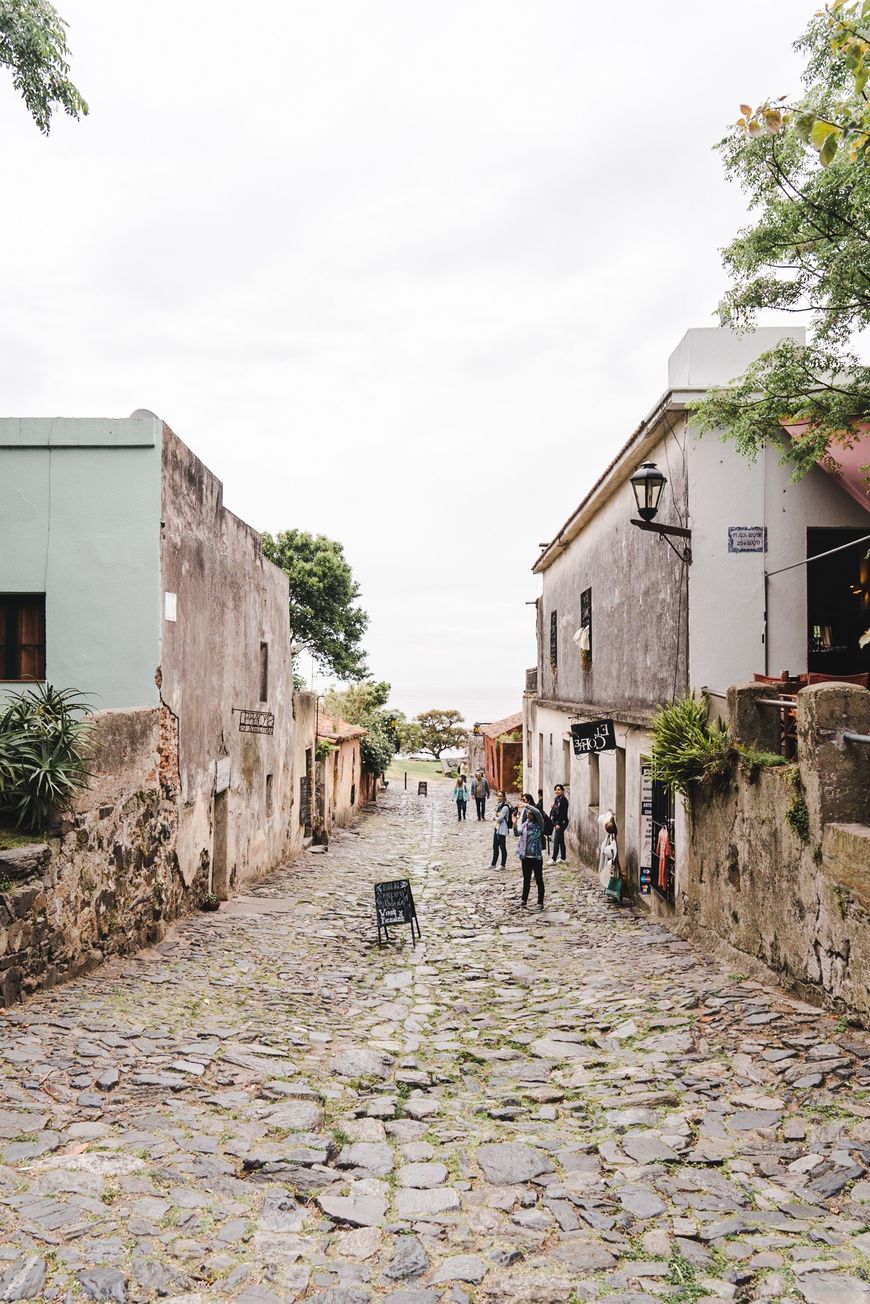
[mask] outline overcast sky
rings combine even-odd
[[[818,0],[735,0],[725,9],[688,0],[630,0],[618,6],[573,0],[266,0],[246,7],[217,0],[55,0],[69,24],[74,78],[92,110],[81,124],[61,118],[45,141],[0,74],[3,284],[0,300],[0,399],[4,415],[126,415],[138,406],[153,409],[224,480],[226,504],[259,529],[302,527],[341,539],[363,591],[372,672],[401,686],[490,688],[518,707],[524,667],[533,663],[534,558],[665,387],[667,356],[688,327],[708,324],[725,284],[717,251],[744,220],[743,200],[711,150],[742,101],[798,91],[800,65],[790,47]]]

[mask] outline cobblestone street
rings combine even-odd
[[[6,1012],[2,1040],[0,1300],[206,1301],[437,1304],[563,1304],[567,1301],[792,1300],[816,1304],[867,1304],[870,1286],[870,1038],[779,991],[713,964],[663,928],[606,903],[596,881],[571,866],[548,870],[546,911],[519,911],[517,858],[503,871],[489,869],[491,824],[457,824],[443,784],[427,800],[391,789],[357,831],[337,834],[328,855],[309,854],[221,911],[185,919],[156,950],[123,959]],[[377,949],[372,883],[406,875],[412,879],[424,940],[413,949],[405,927],[384,950]]]

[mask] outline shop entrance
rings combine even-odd
[[[652,782],[652,887],[661,898],[673,905],[675,898],[675,824],[675,793],[655,778]],[[667,836],[667,841],[660,836],[664,830]]]
[[[868,674],[870,670],[870,645],[860,649],[858,640],[870,627],[870,562],[867,558],[868,546],[867,541],[807,564],[808,649],[807,664],[809,673],[835,677]],[[810,528],[807,532],[807,557],[814,557],[866,537],[868,529]]]

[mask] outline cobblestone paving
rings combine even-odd
[[[593,879],[570,867],[549,871],[546,911],[518,911],[516,859],[503,871],[488,868],[491,825],[457,824],[441,785],[428,800],[393,792],[357,832],[337,836],[328,855],[306,854],[247,898],[186,921],[156,951],[121,961],[7,1012],[0,1045],[0,1300],[205,1301],[431,1304],[562,1304],[607,1297],[612,1304],[664,1301],[794,1300],[798,1304],[866,1304],[870,1288],[870,1039],[802,1003],[715,966],[661,927],[607,904]],[[414,883],[424,942],[376,948],[371,882],[407,874]]]

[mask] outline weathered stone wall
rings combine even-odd
[[[326,799],[326,819],[327,827],[348,825],[357,818],[360,799],[361,765],[360,760],[360,743],[358,738],[341,739],[336,749],[323,761]]]
[[[844,731],[870,735],[870,692],[849,685],[827,684],[803,690],[798,696],[798,765],[761,769],[753,782],[745,765],[738,766],[730,783],[720,790],[699,793],[691,803],[687,872],[680,886],[676,922],[686,936],[705,936],[758,961],[804,993],[851,1012],[870,1024],[870,745],[843,741]],[[757,703],[770,689],[748,684],[728,693],[732,727],[743,744],[770,747],[772,738],[770,711]]]
[[[302,781],[307,775],[307,759],[310,753],[311,765],[309,779],[311,790],[308,804],[309,811],[313,812],[315,799],[314,788],[316,768],[315,756],[316,742],[317,696],[314,692],[303,691],[294,693],[292,703],[294,723],[293,727],[291,761],[292,773],[292,804],[290,810],[290,825],[291,847],[294,854],[301,850],[305,836],[305,813],[302,797]]]
[[[79,798],[74,808],[57,820],[54,834],[41,844],[0,853],[0,984],[4,1006],[38,985],[49,986],[101,962],[107,955],[128,953],[161,939],[169,920],[198,903],[208,888],[204,873],[186,885],[179,870],[176,848],[178,820],[178,735],[172,715],[163,708],[98,713],[92,734],[91,785]]]
[[[294,721],[287,576],[263,556],[260,535],[223,506],[223,485],[168,427],[164,427],[161,565],[163,592],[175,595],[174,620],[164,614],[160,676],[161,701],[179,721],[180,802],[177,851],[182,875],[189,884],[206,866],[214,892],[221,898],[288,859],[292,851],[291,820],[295,794],[292,763]],[[240,732],[240,708],[274,714],[274,734]]]
[[[543,573],[543,591],[538,606],[538,699],[546,703],[597,704],[607,708],[651,709],[684,689],[688,682],[686,573],[675,554],[656,537],[630,524],[637,511],[630,483],[623,482],[584,525],[582,530]],[[675,522],[685,511],[687,484],[679,444],[684,434],[684,420],[675,421],[675,434],[665,434],[646,455],[663,467],[671,468],[666,500],[662,503],[660,519]],[[581,594],[590,587],[592,592],[592,656],[585,669],[573,638],[581,623]],[[550,644],[552,616],[556,613],[557,663],[552,665]]]

